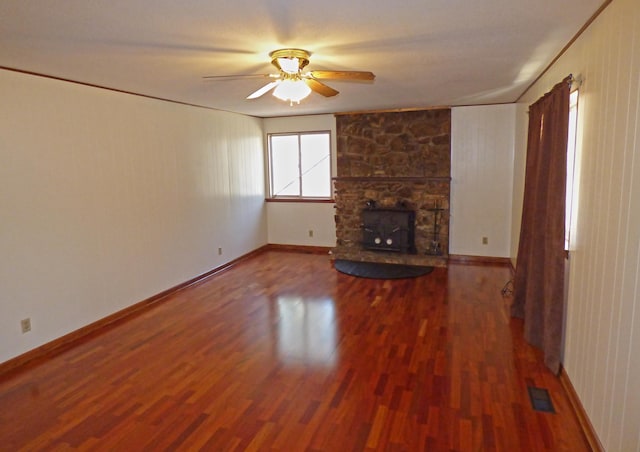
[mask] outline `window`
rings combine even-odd
[[[306,133],[270,134],[268,138],[270,198],[331,198],[331,137],[329,132],[310,132]]]
[[[574,90],[570,95],[570,103],[568,132],[567,163],[565,223],[565,250],[569,252],[569,248],[572,238],[572,229],[575,231],[574,219],[576,215],[577,201],[578,196],[577,189],[577,179],[579,174],[577,156],[577,128],[578,106],[578,90]]]

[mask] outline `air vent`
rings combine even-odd
[[[542,388],[533,387],[529,386],[527,389],[529,394],[532,406],[536,411],[555,413],[555,411],[549,394],[547,390]]]

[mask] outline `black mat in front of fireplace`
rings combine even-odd
[[[337,259],[333,262],[336,270],[349,275],[359,277],[377,279],[392,279],[413,278],[429,274],[433,271],[433,267],[427,266],[414,266],[410,265],[364,262]]]

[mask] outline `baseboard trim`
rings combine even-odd
[[[456,264],[480,264],[503,265],[510,265],[510,259],[501,257],[480,256],[462,255],[455,255],[451,254],[453,255],[449,255],[448,262]]]
[[[311,246],[297,245],[273,244],[266,245],[266,250],[277,251],[294,252],[312,254],[330,254],[332,247]]]
[[[179,291],[198,283],[235,265],[268,250],[269,246],[265,245],[240,257],[166,290],[78,329],[6,361],[0,364],[0,376],[11,371],[15,371],[46,358],[53,356],[71,347],[108,327],[113,326],[140,313]]]
[[[604,452],[605,450],[599,439],[591,422],[585,410],[565,369],[561,367],[559,377],[562,386],[568,398],[572,408],[578,420],[584,435],[589,445],[592,452]]]

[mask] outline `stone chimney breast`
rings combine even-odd
[[[336,115],[338,175],[334,178],[336,245],[333,251],[333,258],[364,261],[418,265],[446,266],[448,250],[451,150],[450,138],[451,122],[451,109],[433,109],[429,110]],[[384,251],[375,251],[363,246],[363,210],[371,208],[371,203],[380,209],[410,208],[415,210],[415,250],[411,253]]]

